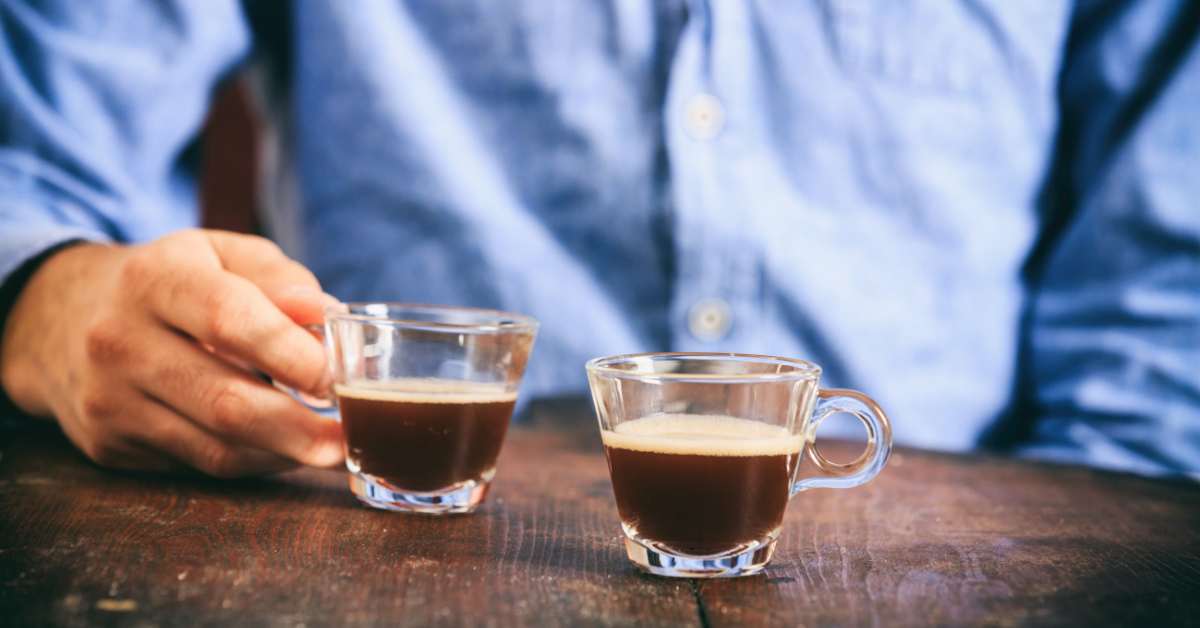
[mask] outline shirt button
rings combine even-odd
[[[689,309],[687,322],[689,330],[693,336],[702,341],[715,341],[724,338],[731,328],[733,320],[732,310],[726,302],[719,298],[706,298],[698,301]]]
[[[689,134],[700,140],[709,140],[714,138],[722,131],[725,120],[725,111],[721,102],[715,97],[709,94],[700,93],[693,96],[687,101],[684,111],[684,125]]]

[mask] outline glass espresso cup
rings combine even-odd
[[[346,462],[354,495],[369,506],[398,511],[428,513],[460,513],[473,511],[485,497],[512,414],[538,325],[533,318],[505,312],[461,307],[388,303],[352,303],[333,305],[324,312],[324,341],[334,382],[333,400],[344,433]]]
[[[681,577],[721,577],[750,575],[763,569],[773,555],[787,503],[797,492],[816,487],[846,488],[864,483],[881,471],[891,450],[891,429],[886,415],[874,401],[857,391],[818,388],[820,367],[803,361],[765,356],[730,354],[666,353],[597,358],[586,364],[629,558],[642,570],[659,575]],[[857,461],[845,465],[828,462],[817,450],[814,436],[822,419],[836,412],[848,412],[858,417],[868,429],[867,449]],[[800,461],[806,455],[820,475],[798,479]]]

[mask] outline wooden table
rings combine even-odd
[[[486,504],[474,515],[438,517],[393,514],[361,507],[348,490],[343,472],[303,470],[276,477],[236,481],[156,477],[103,471],[88,463],[58,435],[23,435],[10,443],[0,464],[0,625],[141,626],[545,626],[1116,625],[1200,625],[1200,486],[1090,470],[1019,462],[983,455],[949,455],[899,449],[878,479],[854,490],[812,490],[793,499],[775,560],[763,575],[733,580],[676,580],[643,575],[626,560],[606,466],[593,420],[585,407],[540,407],[528,426],[513,431],[500,461],[500,473]]]

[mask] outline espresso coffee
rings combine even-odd
[[[782,427],[726,416],[663,414],[622,423],[613,430],[602,432],[620,518],[628,530],[641,538],[686,554],[709,555],[728,551],[761,539],[780,527],[804,440]]]
[[[335,386],[346,445],[346,455],[351,469],[372,476],[396,489],[421,492],[442,490],[472,480],[490,479],[510,421],[517,394],[492,385],[433,379],[409,379]]]

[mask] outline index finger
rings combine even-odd
[[[317,279],[307,268],[286,256],[276,244],[261,237],[217,231],[202,231],[204,236],[226,270],[247,279],[261,290],[285,315],[301,325],[320,324],[323,320],[323,309],[337,303],[337,299],[323,292]]]
[[[326,355],[321,343],[282,312],[249,280],[223,269],[189,266],[185,270],[170,274],[169,289],[148,290],[149,308],[154,315],[168,325],[212,347],[220,353],[237,358],[289,386],[306,391],[318,390],[326,386]]]
[[[207,230],[201,232],[220,260],[222,266],[227,270],[250,281],[261,288],[265,288],[275,285],[298,285],[319,289],[320,285],[315,276],[304,266],[288,257],[276,244],[267,239],[256,236],[219,231]]]

